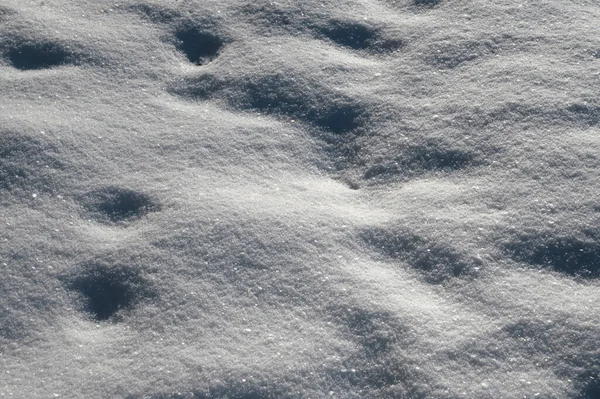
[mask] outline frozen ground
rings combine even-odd
[[[592,0],[279,0],[169,0],[163,1],[1,0],[0,17],[0,398],[238,399],[293,398],[516,398],[599,399],[600,393],[600,5]]]

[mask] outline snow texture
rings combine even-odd
[[[0,10],[0,398],[242,399],[329,398],[425,399],[492,398],[600,399],[600,5],[591,0],[299,0],[96,0],[2,0]]]

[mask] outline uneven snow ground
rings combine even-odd
[[[290,398],[600,398],[600,136],[600,6],[592,0],[397,0],[164,1],[2,0],[0,12],[0,398],[239,399]]]

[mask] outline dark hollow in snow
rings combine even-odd
[[[219,388],[217,389],[212,389],[209,394],[201,394],[197,395],[194,399],[257,399],[275,399],[278,395],[272,395],[267,393],[253,392],[254,388],[246,388],[245,390],[251,392],[239,392],[243,389],[227,388]]]
[[[189,27],[180,30],[176,32],[176,43],[177,49],[185,54],[189,61],[199,65],[206,64],[216,57],[224,42],[217,36],[197,28]]]
[[[484,128],[482,127],[499,126],[508,123],[529,128],[535,125],[542,124],[545,126],[573,126],[578,125],[582,127],[597,126],[600,122],[600,105],[590,101],[579,101],[565,106],[564,104],[548,104],[544,106],[534,106],[522,103],[511,101],[507,101],[493,106],[484,111],[474,109],[464,112],[455,119],[457,123],[471,129],[475,127]]]
[[[364,355],[369,358],[377,357],[385,353],[389,352],[398,339],[398,335],[404,332],[405,328],[399,328],[389,314],[382,312],[375,312],[357,307],[352,307],[343,312],[336,311],[336,322],[348,336],[351,339],[360,344],[364,351]]]
[[[80,293],[85,300],[85,309],[94,319],[102,321],[109,319],[121,309],[130,309],[143,299],[152,295],[148,282],[140,276],[139,272],[132,268],[120,265],[114,266],[101,263],[93,263],[86,266],[80,275],[72,278],[69,284],[70,289]]]
[[[594,377],[589,377],[585,383],[585,386],[579,399],[600,399],[600,375],[598,375]]]
[[[327,19],[312,21],[302,10],[302,6],[290,6],[279,3],[262,1],[242,6],[243,13],[252,25],[261,28],[265,34],[298,35],[304,35],[311,36],[318,40],[329,41],[336,45],[352,50],[375,54],[389,53],[401,47],[404,42],[394,38],[386,37],[381,28],[366,22],[358,21],[334,19]]]
[[[590,356],[586,354],[578,354],[571,357],[573,363],[574,369],[580,371],[576,377],[569,376],[573,383],[578,395],[573,397],[576,399],[600,399],[600,358],[598,355],[597,345],[593,344],[592,343]],[[564,373],[559,374],[564,375]]]
[[[95,190],[87,194],[82,200],[84,207],[91,211],[94,218],[100,221],[117,223],[134,220],[143,216],[150,212],[159,210],[160,208],[156,202],[148,195],[129,189],[114,186],[110,186]]]
[[[317,124],[336,134],[341,134],[353,130],[359,126],[358,120],[360,117],[360,113],[354,104],[339,104],[323,111],[322,113],[318,113],[314,115],[314,119]],[[313,118],[309,116],[309,120]]]
[[[424,238],[404,228],[383,229],[379,228],[371,228],[362,232],[362,239],[378,251],[389,257],[403,261],[420,274],[428,284],[439,284],[453,278],[465,278],[475,276],[477,267],[483,264],[481,260],[463,255],[457,250],[447,244]]]
[[[475,154],[459,148],[454,148],[444,143],[433,141],[428,141],[423,143],[408,145],[402,148],[398,149],[397,154],[394,158],[380,161],[368,167],[363,176],[365,179],[388,178],[396,176],[409,178],[416,175],[428,172],[441,171],[456,171],[480,164]]]
[[[524,353],[530,353],[532,357],[537,353],[541,353],[549,351],[555,343],[557,327],[551,323],[532,322],[531,320],[519,320],[503,326],[500,332],[503,336],[498,339],[507,340],[511,340],[518,349]]]
[[[344,21],[334,21],[322,29],[322,33],[328,38],[337,44],[356,50],[368,49],[373,43],[376,38],[376,34],[374,30],[363,24],[355,23]]]
[[[586,125],[595,126],[600,123],[600,106],[585,104],[572,104],[566,108],[567,116],[568,114],[567,120],[574,120],[588,124]]]
[[[336,316],[333,321],[340,327],[340,332],[349,339],[356,342],[358,351],[352,351],[342,362],[345,368],[333,368],[328,371],[328,378],[340,384],[353,386],[360,389],[361,397],[376,398],[420,398],[425,397],[419,387],[423,381],[427,380],[426,376],[411,365],[412,361],[404,356],[403,348],[410,347],[415,343],[409,334],[409,329],[401,324],[386,312],[366,310],[356,306],[352,306],[345,310],[332,310]]]
[[[57,43],[43,42],[28,42],[21,43],[9,49],[5,52],[5,56],[13,67],[24,71],[29,70],[34,70],[45,69],[71,63],[73,62],[73,55]]]
[[[327,89],[319,86],[313,82],[298,82],[293,78],[278,74],[257,77],[250,80],[224,79],[209,74],[205,74],[186,81],[182,87],[176,87],[172,89],[173,93],[195,100],[214,98],[220,98],[226,101],[235,108],[246,110],[250,109],[262,111],[266,113],[285,116],[299,120],[335,134],[344,134],[359,127],[361,119],[365,116],[366,112],[362,107],[350,98],[343,97],[338,93],[329,93]],[[305,89],[308,84],[315,87],[313,91]]]
[[[402,44],[400,40],[386,40],[382,38],[378,28],[372,27],[362,23],[350,21],[344,21],[332,20],[327,25],[315,28],[320,35],[341,46],[355,50],[360,50],[372,53],[382,53],[394,51],[401,47]]]
[[[249,382],[244,383],[232,382],[221,382],[219,384],[206,389],[177,393],[162,393],[146,395],[131,395],[126,397],[126,399],[219,399],[268,399],[291,398],[295,396],[288,394],[281,388],[265,387]]]
[[[352,190],[359,190],[360,188],[360,184],[352,180],[345,180],[344,183]]]
[[[547,267],[563,274],[585,278],[600,278],[600,243],[594,235],[586,236],[554,236],[542,233],[532,233],[517,237],[504,246],[510,256],[517,260],[538,266]]]
[[[439,4],[440,2],[440,0],[414,0],[414,4],[418,6],[435,6]]]

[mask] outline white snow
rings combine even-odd
[[[43,1],[3,0],[0,11],[0,396],[13,398],[234,399],[295,398],[525,398],[600,399],[600,190],[600,8],[594,1],[390,0],[219,0]]]

